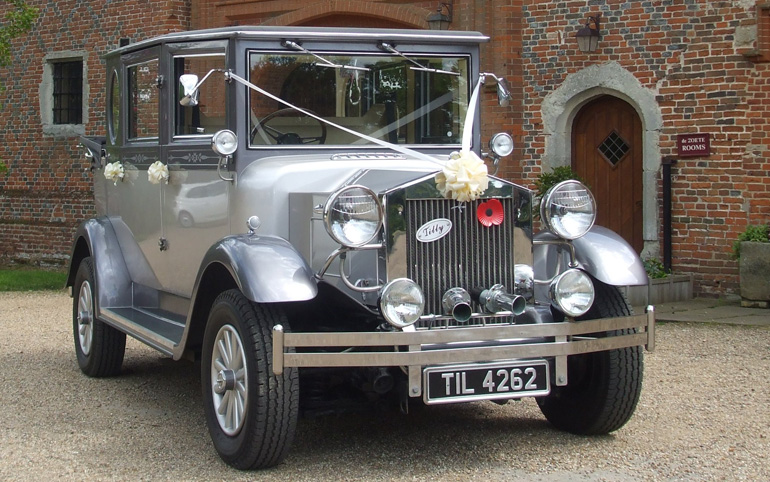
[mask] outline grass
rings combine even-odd
[[[50,271],[39,269],[21,268],[4,268],[0,270],[0,292],[15,291],[31,291],[54,290],[63,290],[67,275],[65,271]]]

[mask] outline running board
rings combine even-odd
[[[141,308],[125,307],[123,308],[110,308],[101,310],[99,319],[110,325],[169,356],[173,356],[175,348],[180,342],[184,333],[185,323],[184,317],[167,311],[153,308]]]

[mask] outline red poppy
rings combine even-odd
[[[490,199],[490,200],[480,203],[477,209],[477,216],[482,225],[489,227],[493,225],[496,226],[502,224],[504,217],[504,209],[502,203],[497,199]]]

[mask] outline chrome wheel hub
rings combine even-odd
[[[242,340],[233,325],[225,325],[220,329],[215,338],[212,353],[210,372],[211,376],[211,394],[218,423],[224,433],[231,436],[237,435],[243,427],[248,405],[248,379]]]
[[[215,393],[223,395],[227,390],[232,390],[236,387],[235,372],[232,370],[221,370],[218,374],[213,388]]]
[[[93,338],[93,294],[90,283],[87,281],[81,285],[78,297],[77,317],[78,327],[78,342],[83,355],[88,356],[91,350]]]

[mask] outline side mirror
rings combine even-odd
[[[180,105],[185,106],[193,107],[199,104],[198,97],[199,93],[198,86],[199,88],[198,76],[193,74],[182,74],[179,79],[180,83],[184,90],[184,96],[180,101]]]
[[[507,82],[505,78],[497,78],[497,86],[498,102],[500,106],[507,106],[512,98],[512,96]]]

